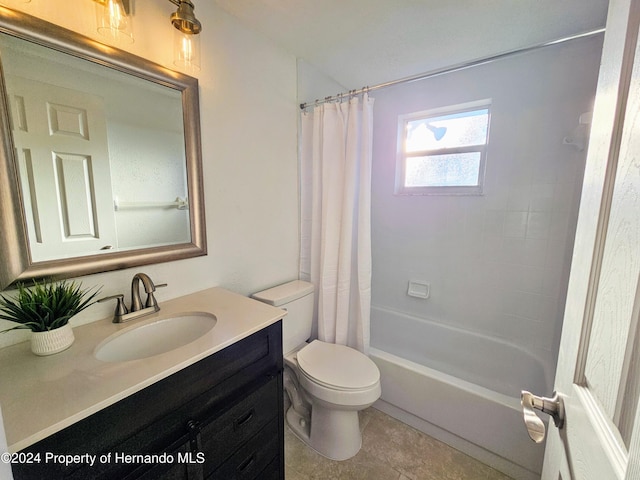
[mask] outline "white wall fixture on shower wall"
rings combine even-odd
[[[579,116],[579,125],[574,129],[570,135],[564,137],[563,144],[573,146],[579,150],[577,151],[583,151],[588,141],[590,126],[593,114],[593,112],[585,112]]]
[[[407,295],[418,298],[424,299],[428,299],[430,295],[430,285],[428,282],[420,280],[410,280],[408,288]]]

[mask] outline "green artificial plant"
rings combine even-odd
[[[34,281],[33,286],[27,288],[22,284],[18,284],[18,292],[14,299],[0,296],[0,319],[11,321],[20,325],[2,331],[1,333],[17,329],[29,329],[35,332],[44,332],[59,328],[67,324],[70,318],[95,303],[94,299],[100,290],[82,289],[80,284],[72,281],[64,281],[57,283],[49,281],[38,282]]]

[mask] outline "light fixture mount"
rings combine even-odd
[[[128,15],[132,14],[131,13],[131,7],[130,0],[122,0],[122,4],[124,8],[125,13]],[[106,0],[93,0],[97,3],[104,5],[107,3]]]
[[[201,23],[196,19],[194,12],[194,5],[188,0],[168,0],[172,3],[178,6],[177,11],[172,14],[170,18],[174,27],[185,34],[199,34],[202,29]]]

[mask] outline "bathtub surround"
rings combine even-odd
[[[371,228],[370,221],[373,100],[366,94],[346,101],[321,105],[308,112],[302,112],[302,123],[300,172],[301,182],[301,225],[300,278],[310,281],[317,289],[316,311],[318,338],[322,341],[349,346],[367,353],[370,341],[371,263]]]
[[[392,310],[374,306],[372,310],[372,329],[385,340],[385,352],[395,355],[414,363],[498,394],[511,397],[519,402],[519,389],[516,396],[513,391],[518,384],[531,385],[531,389],[545,390],[552,379],[545,375],[544,363],[532,353],[507,341],[435,321],[428,320]]]
[[[528,350],[544,359],[549,381],[555,369],[555,351],[558,343],[585,153],[563,144],[563,138],[575,128],[582,112],[591,111],[602,39],[598,36],[551,47],[467,70],[377,92],[374,131],[374,166],[372,178],[372,217],[373,261],[372,304],[505,340]],[[463,103],[481,98],[491,98],[491,117],[484,194],[480,196],[412,196],[392,195],[395,171],[397,117],[401,114]],[[431,283],[431,295],[427,301],[406,296],[408,280],[419,277]],[[384,337],[372,333],[372,344],[384,348]]]
[[[521,389],[538,389],[549,394],[552,390],[585,155],[562,140],[578,126],[579,116],[592,108],[603,36],[573,41],[461,71],[376,92],[374,127],[374,156],[372,180],[372,243],[373,261],[371,345],[377,349],[482,386],[480,371],[486,371],[495,382],[483,386],[516,404]],[[399,115],[480,100],[491,99],[491,116],[484,193],[479,196],[413,196],[393,195]],[[485,460],[489,451],[494,457],[493,467],[504,469],[505,460],[535,476],[541,466],[543,449],[531,446],[538,459],[518,460],[516,442],[507,442],[506,450],[475,434],[472,422],[465,431],[440,420],[432,411],[417,411],[420,394],[427,403],[427,393],[414,392],[402,400],[401,387],[411,369],[391,368],[381,376],[389,383],[383,386],[382,400],[411,414],[417,428],[440,430],[444,441],[461,437],[469,444],[467,452]],[[418,278],[430,284],[429,299],[407,296],[408,281]],[[525,428],[497,422],[491,428],[505,438],[515,434],[530,442]],[[464,401],[463,395],[451,397],[450,404]]]

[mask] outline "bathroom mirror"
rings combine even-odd
[[[63,278],[197,256],[206,254],[206,242],[200,137],[198,80],[28,15],[0,6],[0,220],[0,289],[18,281],[43,277]]]

